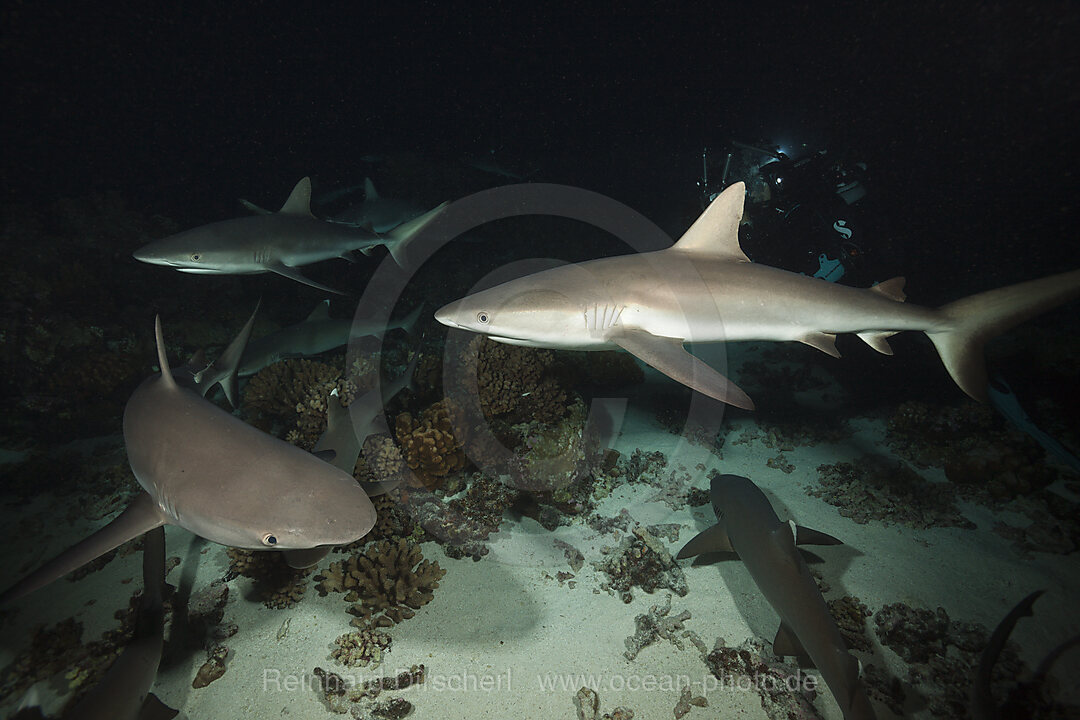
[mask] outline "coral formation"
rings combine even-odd
[[[635,616],[635,633],[625,639],[626,650],[623,655],[630,661],[634,661],[642,649],[662,638],[667,640],[680,650],[684,647],[681,642],[682,638],[689,639],[704,655],[707,650],[704,644],[696,634],[684,628],[684,622],[692,617],[687,609],[674,616],[669,616],[671,608],[672,595],[667,592],[664,606],[652,605],[646,613]]]
[[[815,718],[819,717],[812,704],[816,696],[816,683],[807,682],[806,677],[797,666],[789,665],[774,657],[765,657],[763,644],[755,640],[748,640],[738,647],[730,647],[718,638],[713,650],[706,655],[705,660],[708,669],[724,688],[754,689],[758,692],[763,709],[770,718]]]
[[[930,712],[938,718],[967,718],[971,680],[975,675],[981,653],[988,640],[988,633],[983,625],[953,621],[942,607],[934,611],[909,607],[901,603],[883,606],[873,617],[879,640],[898,654],[909,666],[906,681],[917,688],[928,701]],[[993,684],[999,687],[1014,683],[1024,666],[1014,648],[1006,646],[995,667]]]
[[[301,600],[306,592],[308,576],[313,572],[313,568],[294,569],[288,566],[281,552],[253,551],[228,547],[226,551],[231,563],[225,579],[243,576],[254,580],[255,593],[266,607],[273,609],[285,609],[293,606]]]
[[[363,553],[357,553],[345,560],[332,563],[326,571],[315,578],[320,581],[315,585],[321,596],[331,592],[344,592],[346,601],[354,604],[347,610],[356,617],[353,621],[354,625],[361,628],[386,627],[413,616],[416,610],[432,600],[433,594],[445,572],[438,563],[424,560],[420,547],[403,538],[396,542],[385,540],[371,543]]]
[[[610,557],[601,562],[593,562],[594,567],[608,576],[608,580],[601,584],[602,588],[621,598],[626,604],[632,601],[632,588],[636,586],[650,594],[660,588],[668,588],[681,597],[688,593],[687,579],[681,568],[661,541],[644,528],[636,526],[629,535],[625,536],[618,547],[604,546],[600,552]]]
[[[864,651],[872,651],[872,644],[867,634],[865,619],[872,614],[865,604],[853,596],[844,596],[828,601],[827,605],[849,649]]]
[[[203,688],[223,676],[226,670],[226,660],[231,652],[227,646],[219,644],[207,649],[207,660],[201,665],[192,681],[192,688],[197,689]]]
[[[865,456],[855,463],[842,462],[818,467],[819,485],[808,487],[807,493],[839,508],[840,514],[862,524],[877,520],[885,524],[900,524],[917,529],[936,527],[949,527],[974,528],[974,524],[962,515],[956,505],[957,490],[952,484],[929,482],[903,464],[893,463],[876,456]]]
[[[554,361],[554,351],[494,342],[484,336],[472,340],[463,350],[460,358],[466,374],[474,372],[480,408],[486,418],[500,417],[511,423],[532,420],[549,423],[564,416],[567,394],[549,373]]]
[[[453,415],[459,411],[449,399],[444,399],[424,410],[416,420],[407,412],[399,414],[395,421],[395,433],[403,455],[408,466],[413,472],[405,474],[406,481],[410,486],[432,489],[440,486],[447,475],[465,467],[466,460],[461,441],[455,435],[455,428],[462,428],[461,421],[455,421]]]
[[[619,706],[614,709],[609,713],[600,714],[600,702],[598,692],[584,685],[575,693],[573,700],[578,720],[633,720],[635,714],[632,710]]]
[[[377,710],[382,713],[379,717],[406,717],[411,711],[412,705],[400,698],[396,698],[374,702],[383,692],[403,690],[411,686],[425,683],[426,671],[424,664],[412,666],[394,676],[373,679],[354,686],[346,678],[318,667],[314,668],[313,672],[327,708],[332,712],[338,714],[352,713],[354,717],[366,717],[360,713],[367,711],[375,715]]]
[[[382,661],[384,653],[389,651],[392,643],[391,635],[371,629],[364,629],[341,635],[336,638],[332,646],[331,657],[347,667],[366,666],[378,667]]]

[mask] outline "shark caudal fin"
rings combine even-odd
[[[248,343],[261,302],[260,298],[253,312],[246,323],[238,334],[216,360],[195,375],[195,380],[199,388],[200,393],[205,397],[214,384],[219,384],[232,407],[238,407],[238,371],[243,355]]]
[[[444,202],[418,217],[399,225],[389,232],[385,245],[400,268],[405,268],[407,264],[407,247],[416,235],[440,214],[450,203]]]
[[[983,348],[986,342],[1028,319],[1080,296],[1080,269],[973,295],[938,308],[942,321],[938,329],[927,331],[951,377],[966,394],[979,401],[988,401],[988,378],[983,357]]]

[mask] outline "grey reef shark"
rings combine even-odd
[[[422,305],[398,321],[387,324],[382,316],[374,312],[357,314],[350,318],[332,318],[329,314],[329,300],[319,304],[303,322],[282,329],[251,341],[243,352],[238,371],[240,378],[253,375],[263,368],[283,359],[314,356],[338,348],[348,343],[351,337],[358,337],[380,333],[394,329],[401,329],[411,334],[422,310]]]
[[[0,595],[0,604],[10,602],[46,585],[129,540],[166,524],[174,524],[215,543],[244,549],[284,551],[291,564],[297,564],[314,548],[347,544],[365,536],[374,525],[377,513],[367,494],[350,473],[331,466],[332,450],[319,457],[259,430],[204,399],[200,390],[180,383],[169,366],[159,317],[154,323],[160,372],[144,380],[129,398],[123,415],[123,433],[129,464],[143,491],[112,522],[28,575]]]
[[[739,246],[738,233],[746,189],[741,181],[724,190],[671,248],[569,264],[518,278],[445,305],[435,314],[438,321],[448,326],[484,334],[497,341],[526,346],[583,350],[624,349],[657,370],[707,396],[744,409],[754,408],[750,397],[726,377],[685,350],[684,343],[754,340],[800,341],[838,358],[835,335],[852,332],[881,354],[893,354],[886,338],[904,330],[925,331],[957,385],[972,398],[987,401],[987,375],[981,350],[989,339],[1032,317],[1080,295],[1080,269],[969,296],[936,309],[904,304],[903,278],[897,277],[866,289],[843,286],[750,261]]]
[[[365,178],[363,184],[344,187],[336,190],[320,194],[316,199],[318,206],[329,205],[362,190],[363,194],[362,202],[348,206],[341,210],[329,212],[327,219],[333,222],[360,227],[376,233],[386,233],[404,223],[424,213],[424,209],[407,200],[389,197],[379,194],[370,178]],[[252,213],[264,216],[273,212],[241,198],[240,203]]]
[[[346,294],[307,278],[297,268],[336,257],[354,261],[354,250],[367,254],[376,246],[385,246],[398,264],[404,267],[406,249],[410,240],[443,210],[445,203],[383,235],[352,225],[327,221],[315,217],[310,210],[311,184],[308,177],[299,181],[281,209],[276,213],[243,217],[207,224],[149,243],[134,253],[135,260],[170,267],[187,273],[238,275],[272,272],[326,292]]]
[[[859,662],[849,651],[815,581],[797,548],[797,544],[840,544],[839,540],[825,534],[780,521],[764,493],[750,480],[742,476],[716,474],[711,481],[711,501],[719,523],[691,539],[676,556],[681,559],[711,552],[737,553],[766,599],[780,617],[780,626],[774,641],[775,654],[808,657],[818,669],[841,709],[845,720],[868,720],[876,717],[859,677]]]

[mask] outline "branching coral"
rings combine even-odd
[[[646,529],[639,526],[632,529],[632,533],[624,538],[618,547],[603,547],[600,551],[609,557],[602,562],[593,563],[595,568],[607,574],[610,579],[601,586],[627,603],[632,601],[631,587],[637,586],[649,594],[660,588],[668,588],[680,596],[685,596],[688,591],[688,584],[684,573],[662,542]]]
[[[332,563],[324,573],[315,578],[319,581],[316,586],[321,595],[331,592],[346,592],[345,601],[353,603],[348,612],[358,617],[352,623],[359,628],[385,627],[414,616],[415,610],[432,600],[434,590],[445,573],[438,563],[424,560],[419,546],[402,539],[396,542],[385,540],[370,544],[364,552],[355,554],[346,560]]]

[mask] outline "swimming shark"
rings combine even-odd
[[[347,224],[329,222],[315,217],[310,210],[311,180],[306,177],[299,181],[278,213],[237,218],[208,224],[151,242],[134,253],[135,260],[174,268],[182,272],[205,274],[255,274],[272,272],[326,292],[346,294],[307,278],[297,268],[336,257],[353,261],[352,253],[356,250],[367,255],[375,246],[384,245],[398,264],[404,266],[405,250],[410,240],[443,210],[443,204],[383,235]]]
[[[337,222],[349,223],[381,234],[389,232],[402,224],[424,213],[422,208],[406,200],[383,196],[379,194],[370,178],[365,178],[363,187],[364,191],[363,203],[342,210],[333,214],[333,219]]]
[[[387,326],[376,313],[370,312],[345,319],[331,318],[329,314],[329,301],[322,301],[302,323],[290,326],[251,341],[243,352],[238,371],[238,376],[247,377],[270,365],[283,359],[317,355],[342,346],[349,342],[350,337],[359,337],[399,328],[411,333],[422,311],[422,305],[406,316]]]
[[[165,546],[164,529],[160,527],[149,531],[144,535],[143,556],[143,577],[144,587],[133,636],[96,686],[87,692],[81,700],[62,716],[66,720],[165,720],[176,716],[179,712],[164,705],[150,690],[156,677],[164,643],[164,619],[163,590],[165,583]]]
[[[782,620],[774,642],[774,651],[779,655],[796,655],[811,658],[841,708],[845,720],[865,720],[874,718],[875,714],[859,678],[859,662],[850,653],[829,610],[796,545],[801,544],[839,544],[839,540],[823,533],[780,521],[764,493],[750,480],[742,476],[714,474],[709,493],[719,523],[691,539],[676,556],[681,559],[708,552],[736,552],[765,598]]]
[[[886,338],[903,330],[920,330],[929,336],[955,383],[975,400],[987,401],[987,375],[981,352],[986,341],[1025,320],[1080,295],[1080,269],[973,295],[936,309],[904,304],[903,279],[898,277],[865,289],[843,286],[749,261],[739,246],[738,231],[746,189],[741,181],[724,190],[672,247],[658,251],[613,257],[560,266],[513,280],[451,302],[436,312],[435,319],[448,326],[484,334],[499,342],[537,347],[589,350],[621,348],[675,380],[717,400],[750,410],[754,402],[733,382],[685,350],[683,343],[752,340],[799,341],[839,358],[834,339],[838,333],[854,333],[881,354],[893,354]]]
[[[157,527],[172,523],[208,540],[232,547],[255,550],[303,551],[319,546],[345,545],[366,535],[375,524],[376,512],[368,496],[351,476],[316,456],[257,429],[177,383],[167,361],[161,322],[155,319],[155,332],[160,372],[140,383],[124,407],[123,432],[130,467],[143,490],[117,518],[0,594],[0,604],[15,600],[78,568],[123,543]]]

